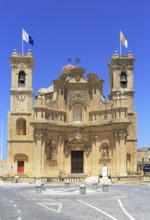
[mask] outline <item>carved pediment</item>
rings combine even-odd
[[[72,138],[68,138],[65,142],[64,151],[66,156],[68,156],[70,153],[71,149],[83,149],[87,155],[89,154],[91,150],[91,146],[89,141],[85,138],[82,138],[82,136],[81,132],[78,131],[77,133],[74,133],[74,137]]]
[[[82,135],[80,131],[79,131],[75,133],[74,132],[74,137],[72,138],[68,138],[65,143],[66,144],[87,144],[88,142],[88,140],[84,138],[82,138]]]

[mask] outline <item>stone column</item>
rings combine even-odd
[[[45,168],[44,164],[45,165],[44,161],[45,159],[45,141],[46,133],[42,131],[36,131],[35,136],[35,141],[36,139],[34,150],[34,172],[36,176],[42,176],[44,173]]]

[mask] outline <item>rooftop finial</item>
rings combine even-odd
[[[68,58],[68,63],[71,63],[71,58]]]
[[[81,62],[80,58],[78,57],[76,57],[75,62],[78,67]]]
[[[32,57],[32,54],[30,49],[28,49],[28,51],[27,56]]]
[[[15,48],[12,54],[12,56],[16,56],[17,54],[17,52]]]

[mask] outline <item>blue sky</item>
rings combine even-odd
[[[150,146],[150,133],[149,129],[150,117],[150,100],[149,96],[150,80],[150,0],[128,0],[124,1],[120,0],[60,0],[33,0],[27,1],[13,0],[0,0],[0,32],[0,86],[1,90],[0,95],[1,106],[0,111],[0,117],[3,122],[3,129],[1,142],[3,146],[3,158],[6,158],[7,138],[7,114],[9,110],[11,78],[11,72],[9,60],[14,48],[21,54],[22,35],[21,34],[23,28],[31,35],[34,40],[34,46],[24,42],[24,54],[30,48],[35,59],[35,65],[33,77],[33,84],[34,94],[36,95],[38,90],[42,87],[47,87],[52,84],[52,80],[58,78],[61,72],[62,67],[68,63],[67,61],[70,56],[73,64],[76,57],[80,57],[81,61],[80,65],[86,69],[86,73],[92,72],[98,74],[99,78],[105,80],[104,89],[104,94],[107,99],[109,92],[109,74],[107,65],[115,51],[119,49],[119,33],[121,29],[128,41],[128,49],[122,47],[122,54],[126,55],[130,49],[136,61],[135,63],[134,76],[135,101],[134,105],[138,115],[137,120],[137,125],[138,147],[146,146]]]

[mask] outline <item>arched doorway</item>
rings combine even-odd
[[[28,161],[28,156],[24,154],[18,154],[14,156],[14,159],[17,163],[17,174],[24,174],[25,170],[25,161]]]

